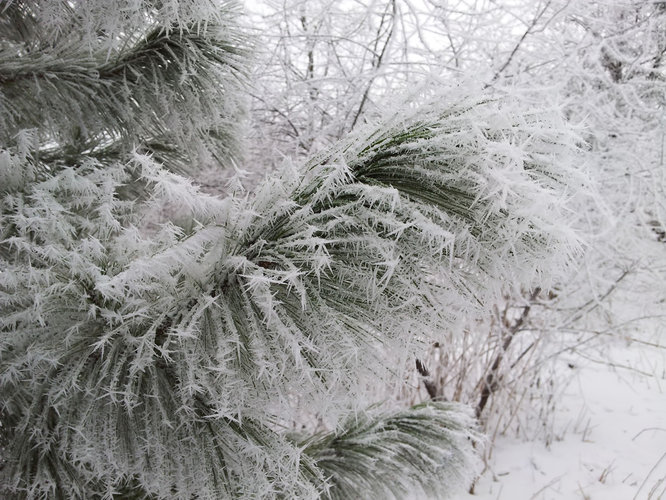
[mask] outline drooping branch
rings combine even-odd
[[[51,150],[44,158],[54,155],[73,159],[80,155],[142,147],[146,150],[175,149],[179,156],[207,152],[221,163],[238,155],[237,141],[233,136],[235,114],[240,113],[232,90],[240,88],[243,77],[242,57],[246,50],[238,35],[211,24],[207,26],[180,27],[178,31],[155,25],[144,34],[127,35],[129,44],[110,54],[100,48],[96,52],[72,43],[27,51],[16,43],[0,55],[0,124],[6,141],[21,129],[39,129],[44,144]],[[189,162],[166,162],[178,169],[185,169]]]
[[[379,414],[361,415],[347,422],[336,432],[314,436],[303,442],[305,456],[310,457],[329,479],[330,487],[324,497],[333,500],[343,500],[356,497],[361,492],[373,492],[378,498],[399,499],[409,494],[421,493],[429,497],[447,496],[451,491],[467,486],[473,477],[474,463],[473,441],[478,440],[470,415],[466,414],[461,405],[429,402],[400,412]],[[368,461],[367,456],[377,457],[372,461]]]

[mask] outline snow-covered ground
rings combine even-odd
[[[488,468],[475,485],[474,494],[459,494],[454,500],[666,500],[666,353],[664,348],[653,348],[634,343],[629,346],[612,347],[604,356],[577,358],[574,363],[576,374],[557,410],[555,430],[556,439],[548,446],[543,442],[529,442],[516,438],[498,437]]]

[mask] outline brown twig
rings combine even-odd
[[[498,373],[505,354],[508,350],[515,335],[519,331],[530,311],[532,304],[539,294],[541,290],[537,287],[531,293],[527,304],[524,306],[520,316],[510,325],[503,324],[501,328],[506,330],[506,334],[502,343],[501,350],[497,354],[484,381],[480,399],[475,412],[477,419],[479,419],[490,397],[497,390]]]
[[[430,378],[430,372],[426,367],[420,359],[416,359],[416,368],[423,378],[423,382],[427,392],[429,396],[432,400],[436,400],[438,398],[437,393],[437,388]]]

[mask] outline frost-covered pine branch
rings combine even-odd
[[[247,45],[234,22],[236,8],[228,2],[188,1],[157,4],[142,0],[114,2],[91,1],[83,2],[9,0],[0,7],[0,39],[0,133],[5,144],[21,129],[39,130],[40,154],[34,157],[52,166],[71,163],[81,153],[101,159],[114,158],[136,148],[150,152],[171,170],[191,173],[193,165],[208,161],[229,162],[240,154],[237,123],[242,105],[240,95]]]
[[[2,481],[5,492],[20,498],[145,496],[157,498],[338,498],[386,493],[398,497],[412,488],[442,497],[473,474],[472,422],[462,408],[435,403],[410,409],[363,413],[368,402],[364,381],[399,376],[384,355],[399,352],[406,359],[463,315],[477,310],[512,284],[537,286],[578,247],[575,235],[567,229],[566,199],[580,188],[571,160],[575,139],[556,112],[531,112],[509,98],[474,98],[459,90],[450,89],[418,108],[402,105],[398,112],[357,131],[337,147],[267,180],[251,195],[221,199],[203,194],[187,179],[166,169],[160,156],[136,149],[101,159],[94,148],[44,162],[42,137],[49,129],[15,123],[16,132],[3,140],[0,156],[0,330]],[[324,416],[330,433],[296,438],[284,429],[310,412]],[[144,217],[168,202],[183,223],[163,222],[152,232],[142,231]],[[100,2],[64,4],[93,17],[105,11]],[[72,97],[55,86],[49,98],[63,109]],[[126,194],[126,186],[139,181],[145,194],[134,198]],[[392,482],[367,477],[375,468],[379,478],[402,471]],[[119,36],[111,24],[97,35]],[[152,2],[115,2],[144,8]],[[150,20],[166,14],[151,6]],[[132,124],[142,135],[142,115]],[[68,121],[69,125],[80,124],[75,112]]]
[[[313,459],[315,463],[331,481],[331,487],[326,493],[328,498],[341,500],[350,498],[369,497],[388,499],[398,499],[411,497],[439,498],[466,485],[469,480],[469,472],[477,466],[469,452],[470,440],[479,440],[479,436],[472,431],[474,424],[470,416],[460,411],[459,405],[443,403],[430,403],[416,406],[405,411],[387,415],[363,414],[344,423],[339,431],[310,437],[305,442],[304,455]]]

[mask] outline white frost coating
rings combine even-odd
[[[541,284],[578,249],[577,237],[568,228],[562,193],[581,189],[571,161],[576,141],[558,114],[532,112],[509,98],[492,101],[451,89],[419,108],[406,105],[377,123],[362,128],[338,146],[315,157],[301,169],[268,179],[252,196],[221,199],[202,194],[189,180],[171,172],[183,162],[168,163],[161,143],[149,142],[173,117],[143,133],[169,102],[194,104],[191,119],[207,105],[205,94],[163,94],[164,102],[148,101],[150,119],[133,107],[125,123],[109,109],[87,124],[99,134],[71,133],[85,143],[73,152],[53,148],[38,161],[11,137],[3,144],[2,173],[11,177],[0,199],[0,304],[0,380],[4,407],[16,437],[6,449],[12,465],[2,469],[4,485],[31,498],[51,494],[76,497],[143,491],[158,498],[316,498],[328,489],[331,497],[378,491],[397,495],[413,487],[438,496],[463,483],[470,470],[472,421],[460,408],[438,404],[389,413],[352,413],[367,404],[363,381],[401,376],[381,358],[384,352],[399,352],[408,360],[429,339],[505,291],[507,283],[528,287]],[[156,22],[199,23],[191,3],[207,21],[209,2],[162,2],[147,15]],[[333,431],[324,435],[288,436],[283,430],[307,415],[322,415]],[[92,1],[80,25],[119,36],[116,17],[94,21],[106,12],[103,2]],[[165,205],[176,206],[178,217],[143,231],[146,215]],[[135,26],[148,2],[110,2],[127,10],[128,27]],[[156,72],[177,63],[195,64],[197,53],[153,67]],[[45,127],[41,132],[54,141],[72,139],[64,126],[62,136]],[[186,122],[178,147],[197,135]],[[21,129],[21,124],[0,108],[2,122]],[[151,155],[122,142],[141,139]],[[176,29],[159,34],[161,43],[170,44]],[[73,96],[55,86],[66,108]],[[49,34],[56,33],[61,18],[55,11]],[[204,22],[187,36],[206,35]],[[29,173],[21,179],[14,175],[14,165]],[[373,463],[384,475],[367,475]],[[107,145],[115,139],[124,144],[118,150]],[[335,461],[337,451],[350,461]]]
[[[144,156],[139,159],[154,200],[178,200],[200,224],[188,231],[166,224],[148,241],[129,223],[125,210],[140,213],[142,204],[126,205],[108,197],[123,180],[121,164],[101,176],[96,169],[68,170],[33,187],[12,219],[20,230],[10,241],[21,253],[3,276],[3,301],[15,312],[1,320],[16,333],[2,342],[8,347],[19,340],[46,347],[25,352],[5,367],[6,384],[18,384],[23,370],[44,364],[44,358],[60,364],[71,356],[65,346],[80,343],[85,355],[57,376],[58,394],[72,392],[83,383],[95,397],[76,404],[97,417],[79,423],[68,439],[75,450],[84,445],[95,475],[112,478],[142,470],[144,488],[178,476],[181,491],[201,491],[198,468],[177,470],[173,466],[212,460],[215,448],[182,447],[181,439],[199,439],[195,428],[168,438],[152,424],[153,416],[179,426],[198,413],[220,426],[221,443],[241,439],[235,453],[244,458],[234,470],[233,488],[243,488],[260,477],[255,494],[264,494],[271,478],[291,476],[297,460],[284,460],[297,451],[262,425],[295,419],[304,412],[323,413],[333,422],[349,408],[361,405],[365,394],[356,381],[391,376],[378,355],[382,350],[417,349],[420,343],[409,339],[409,332],[432,335],[500,293],[507,282],[532,286],[576,248],[577,242],[562,226],[561,198],[555,182],[569,183],[567,134],[542,117],[532,116],[527,132],[533,140],[523,142],[521,121],[510,119],[515,111],[463,97],[359,132],[341,149],[344,160],[334,166],[311,164],[305,174],[307,182],[284,187],[278,179],[269,179],[254,199],[221,203],[203,195]],[[405,445],[391,440],[379,445],[381,464]],[[42,261],[51,266],[39,280],[20,279]],[[173,461],[158,470],[147,458],[165,452]],[[506,130],[479,126],[506,112]],[[124,440],[146,439],[141,455],[125,449]],[[241,422],[263,438],[236,435],[232,422]],[[535,147],[518,153],[503,142],[509,137]],[[560,150],[546,154],[537,147],[540,133]],[[287,490],[301,493],[313,487],[302,475]],[[131,436],[98,429],[117,425],[126,418]],[[401,489],[423,480],[408,474],[400,478]],[[86,228],[98,228],[82,241],[75,236]],[[99,356],[95,377],[86,359]],[[28,235],[37,232],[49,244],[43,246]],[[357,445],[384,437],[361,435]],[[168,389],[170,396],[164,400],[165,381],[179,381]],[[102,400],[118,406],[112,414]],[[78,317],[76,330],[70,328],[73,314]],[[454,475],[460,472],[454,462],[449,464]],[[67,330],[66,344],[57,339]],[[145,398],[156,391],[163,396]],[[72,192],[87,194],[73,199]]]

